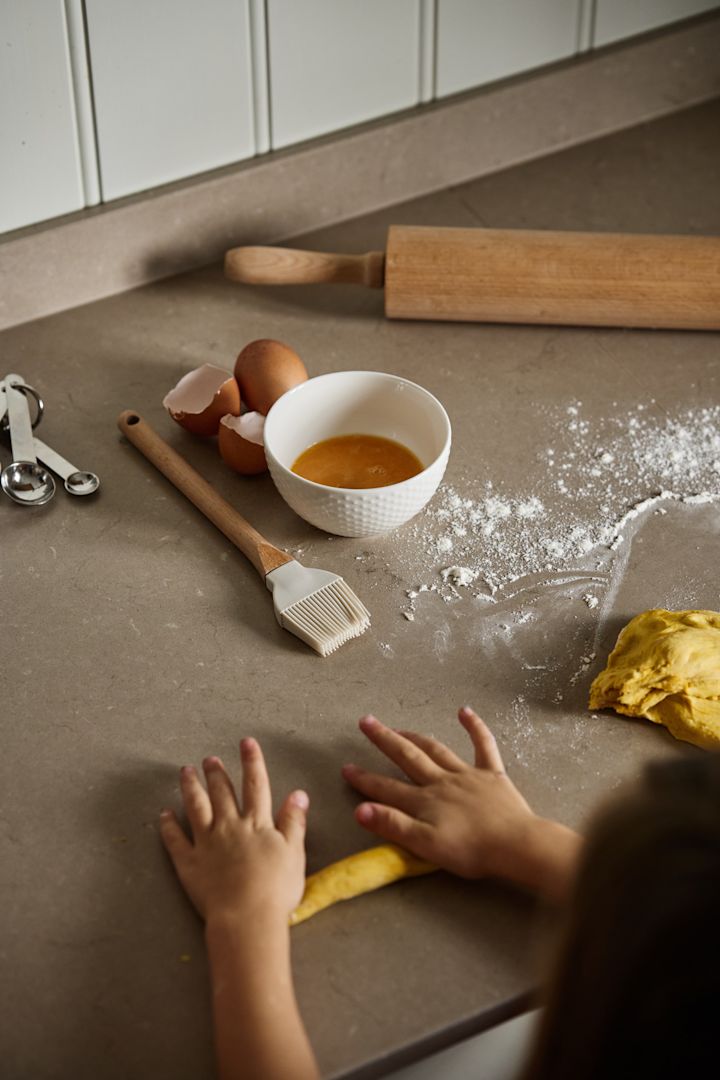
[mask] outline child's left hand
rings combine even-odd
[[[181,788],[185,810],[192,834],[192,841],[188,838],[171,809],[161,813],[160,833],[181,882],[197,911],[206,922],[234,922],[276,917],[285,922],[300,901],[304,890],[305,858],[304,842],[309,798],[304,791],[295,791],[286,798],[274,823],[269,780],[260,746],[253,738],[241,741],[241,759],[243,768],[242,807],[238,803],[233,785],[219,757],[208,757],[203,763],[207,786],[205,790],[193,765],[181,769]]]

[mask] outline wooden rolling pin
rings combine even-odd
[[[386,253],[372,252],[362,255],[341,255],[266,247],[240,247],[227,251],[224,272],[230,280],[251,284],[353,283],[385,289],[385,313],[388,318],[720,330],[720,237],[390,226]]]

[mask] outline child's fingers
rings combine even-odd
[[[410,731],[401,730],[397,733],[412,742],[428,755],[440,767],[453,772],[460,772],[467,768],[466,763],[444,744],[433,737]]]
[[[487,725],[468,707],[463,707],[459,712],[459,718],[471,738],[475,751],[475,765],[480,768],[485,768],[497,773],[505,773],[505,768],[494,737]]]
[[[388,842],[394,843],[406,848],[422,858],[426,857],[431,836],[430,827],[416,820],[398,809],[374,803],[361,803],[355,810],[355,817],[359,824]]]
[[[173,811],[165,809],[160,813],[160,834],[164,845],[173,862],[187,854],[192,850],[192,844],[181,827]]]
[[[213,814],[209,796],[199,779],[196,769],[192,766],[184,766],[180,771],[180,783],[185,811],[194,837],[200,832],[212,825]]]
[[[420,784],[427,783],[438,778],[441,774],[440,768],[415,744],[384,725],[375,716],[364,716],[358,724],[363,732],[386,756],[403,770],[409,778]]]
[[[252,818],[256,823],[264,826],[272,824],[272,805],[270,783],[262,751],[258,742],[250,737],[242,740],[240,746],[243,771],[242,787],[243,799],[242,811],[244,815]]]
[[[277,827],[289,843],[303,845],[307,822],[307,814],[309,806],[309,797],[305,791],[299,790],[290,794],[284,801],[278,813],[277,820]]]
[[[203,762],[209,797],[212,808],[214,821],[217,825],[219,820],[236,817],[239,813],[233,785],[225,770],[223,763],[218,757],[212,756],[206,758]]]
[[[341,771],[344,778],[357,790],[370,799],[390,805],[411,814],[416,810],[419,796],[419,788],[403,781],[366,771],[354,765],[344,765]]]

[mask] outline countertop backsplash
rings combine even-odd
[[[0,113],[0,158],[4,163],[0,204],[0,232],[10,231],[242,161],[570,58],[719,6],[714,0],[487,0],[298,0],[129,0],[45,0],[41,6],[21,0],[4,0],[0,17],[4,49],[0,77],[5,104]]]

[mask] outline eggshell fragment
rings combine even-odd
[[[260,339],[250,343],[240,353],[235,364],[234,373],[239,385],[242,397],[248,408],[266,415],[274,403],[287,391],[308,379],[308,373],[302,361],[295,351],[283,343],[270,339]]]
[[[250,412],[240,416],[225,416],[221,418],[218,434],[218,448],[223,459],[231,468],[244,475],[258,474],[267,470],[267,464],[264,451],[263,432],[265,417],[257,412]]]
[[[221,417],[228,414],[236,416],[240,413],[241,405],[240,391],[234,376],[227,371],[210,364],[206,364],[184,375],[174,388],[164,397],[163,404],[172,418],[187,430],[197,435],[210,436],[217,434]]]

